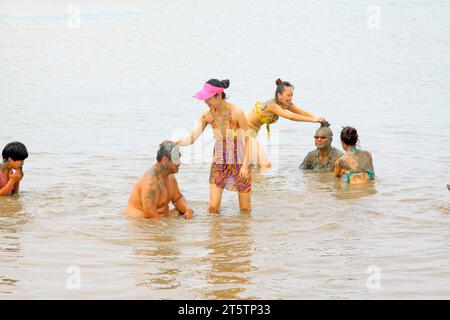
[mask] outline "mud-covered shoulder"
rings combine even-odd
[[[338,149],[334,147],[333,146],[331,150],[333,154],[336,158],[339,158],[343,156],[344,154],[343,152]]]
[[[349,170],[350,168],[349,163],[350,155],[348,154],[344,154],[336,160],[340,168],[344,170]]]
[[[316,157],[316,150],[314,150],[307,153],[299,167],[300,169],[304,169],[307,170],[312,169],[312,167],[314,160]]]
[[[369,151],[361,150],[360,149],[359,156],[360,160],[360,164],[363,169],[373,169],[372,156],[370,152]]]

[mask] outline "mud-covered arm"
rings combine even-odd
[[[304,158],[302,163],[300,164],[299,168],[302,169],[310,169],[311,165],[310,157],[310,153],[308,153],[305,158]]]
[[[336,160],[334,167],[334,173],[336,177],[340,177],[342,174],[342,168],[340,166],[340,159]]]

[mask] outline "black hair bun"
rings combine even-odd
[[[279,77],[275,82],[277,86],[281,84],[283,82]]]
[[[220,82],[224,85],[223,86],[225,89],[229,87],[230,81],[227,79],[223,80]]]
[[[344,127],[341,132],[341,140],[348,145],[352,146],[356,144],[358,140],[358,134],[356,129],[352,127],[348,126],[346,127]]]

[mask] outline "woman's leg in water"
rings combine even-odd
[[[222,197],[223,189],[222,189],[218,187],[214,184],[210,184],[210,191],[209,193],[210,197],[209,212],[212,213],[219,213],[220,210]]]
[[[260,168],[265,169],[270,168],[271,164],[262,147],[258,141],[254,133],[250,136],[249,142],[250,140],[250,164],[257,164]]]
[[[238,195],[239,199],[239,203],[240,211],[243,212],[251,212],[252,208],[251,207],[251,192],[243,193],[239,192]]]
[[[264,151],[261,145],[257,141],[258,147],[257,152],[257,162],[259,166],[263,169],[267,169],[271,167],[271,163]]]

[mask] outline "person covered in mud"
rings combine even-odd
[[[336,161],[334,170],[336,177],[345,176],[348,183],[353,184],[367,183],[371,181],[375,181],[375,175],[372,160],[372,156],[370,152],[355,148],[358,141],[358,132],[354,127],[347,126],[341,130],[341,140],[342,146],[346,153]]]
[[[192,218],[193,210],[188,207],[185,199],[179,189],[175,175],[179,171],[181,154],[179,148],[175,143],[169,141],[165,141],[161,143],[157,152],[156,162],[136,183],[131,193],[126,211],[126,215],[133,217],[149,218],[155,220],[160,220],[161,216],[177,216],[181,214],[187,219]],[[175,208],[169,210],[169,204],[171,201]]]
[[[328,124],[323,124],[316,130],[314,138],[316,149],[308,153],[301,164],[300,169],[308,170],[312,170],[329,171],[333,173],[336,161],[344,154],[336,148],[332,147],[331,145],[333,138],[333,134]]]
[[[21,180],[22,180],[24,175],[23,170],[24,161],[28,156],[28,152],[24,144],[20,142],[11,142],[6,145],[3,150],[2,153],[3,162],[0,165],[0,196],[6,196],[16,194],[18,194]]]

